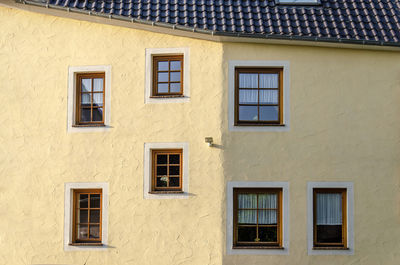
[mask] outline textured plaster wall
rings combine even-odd
[[[76,265],[161,264],[165,265],[188,264],[205,265],[280,264],[397,264],[400,257],[399,173],[400,93],[400,57],[398,53],[248,44],[222,44],[49,16],[0,7],[0,239],[0,264],[72,264]],[[230,180],[243,181],[288,181],[290,185],[290,252],[288,256],[227,256],[225,246],[225,183]],[[228,60],[288,60],[291,67],[290,132],[228,132]],[[306,181],[353,181],[355,196],[355,256],[308,256],[306,248]],[[88,251],[67,252],[63,250],[64,182],[108,182],[110,191],[109,202],[109,248],[105,251]],[[67,133],[67,90],[68,66],[112,65],[111,129],[107,132],[87,133]],[[143,200],[143,151],[145,142],[189,142],[189,200]],[[190,47],[191,98],[189,103],[160,104],[144,104],[145,48]],[[209,148],[204,142],[205,136],[212,136],[219,147]]]
[[[0,114],[0,264],[74,264],[78,265],[125,264],[221,264],[222,253],[221,202],[223,195],[223,177],[221,165],[221,149],[210,149],[204,142],[204,137],[212,136],[218,144],[221,138],[222,65],[222,44],[175,37],[130,29],[59,18],[0,7]],[[64,182],[108,182],[110,191],[109,202],[109,249],[105,251],[87,252],[63,252],[64,203]],[[67,133],[67,90],[68,66],[79,66],[84,65],[112,65],[111,108],[111,128],[108,132],[88,133]],[[190,150],[189,163],[190,197],[183,200],[143,200],[143,151],[145,142],[188,142]],[[191,65],[191,98],[189,103],[163,104],[144,104],[145,48],[163,48],[168,47],[190,47]]]
[[[290,62],[290,130],[286,132],[229,132],[227,120],[227,101],[223,101],[223,129],[224,160],[223,162],[225,181],[288,181],[290,185],[290,252],[288,256],[224,256],[224,264],[319,264],[399,264],[400,256],[399,172],[400,142],[400,124],[399,120],[400,108],[400,54],[391,52],[358,51],[354,50],[299,47],[233,44],[225,44],[224,49],[224,76],[227,78],[229,60],[281,60]],[[354,198],[355,254],[351,256],[307,256],[307,218],[306,213],[307,201],[306,194],[308,181],[354,181]],[[228,86],[226,80],[224,87]]]

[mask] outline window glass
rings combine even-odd
[[[282,82],[283,69],[263,68],[236,68],[235,72],[237,82],[235,85],[235,91],[236,95],[235,100],[235,125],[269,125],[282,124],[283,120],[283,105]]]
[[[182,191],[182,149],[174,150],[164,149],[162,150],[152,150],[153,163],[152,164],[153,180],[152,191],[155,192],[178,191]]]
[[[183,55],[169,55],[167,56],[153,56],[153,89],[152,96],[156,97],[159,96],[183,96]]]

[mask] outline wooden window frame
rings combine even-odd
[[[100,126],[104,126],[105,120],[105,111],[106,107],[105,103],[105,93],[106,87],[105,72],[98,73],[100,72],[89,72],[87,73],[76,73],[76,102],[75,107],[76,105],[75,112],[75,127],[81,127]],[[91,121],[87,122],[81,121],[81,103],[82,79],[91,79],[92,85],[91,83],[92,91],[87,93],[91,95],[91,108],[90,106],[91,114]],[[103,108],[102,117],[102,121],[93,121],[93,109],[99,107],[93,107],[93,95],[101,93],[103,94],[103,104],[101,108]],[[93,92],[94,86],[94,78],[103,78],[103,92]]]
[[[183,149],[153,149],[152,151],[151,149],[152,163],[151,165],[152,169],[151,193],[182,193],[183,191],[183,182],[182,184],[183,176]],[[160,165],[165,165],[167,168],[167,172],[168,184],[169,182],[169,177],[170,179],[169,170],[169,166],[171,165],[169,162],[169,155],[172,155],[179,154],[180,158],[179,169],[179,187],[158,187],[156,186],[157,182],[157,166],[159,165],[157,162],[157,156],[158,154],[162,154],[167,155],[167,164],[162,164]],[[178,164],[172,164],[172,166],[178,166]]]
[[[233,188],[233,249],[283,249],[282,242],[283,235],[282,210],[283,188]],[[243,193],[269,194],[273,193],[277,194],[278,199],[277,218],[277,242],[246,242],[244,243],[238,242],[238,195]],[[257,202],[257,238],[258,236],[258,209],[258,199]],[[265,226],[271,226],[269,225],[262,225]]]
[[[183,97],[184,95],[184,55],[154,55],[152,58],[153,79],[152,86],[152,96],[150,97]],[[166,93],[159,93],[157,88],[158,80],[158,74],[159,72],[163,72],[168,73],[168,81],[166,82],[162,82],[168,84],[168,92]],[[173,72],[180,72],[180,92],[170,92],[170,84],[173,83],[179,83],[179,82],[171,82],[170,79],[170,73]],[[169,66],[168,67],[168,71],[159,71],[158,68],[158,62],[160,62],[161,61],[168,61]],[[170,70],[170,61],[180,61],[181,65],[181,69],[179,70],[173,70],[175,71]]]
[[[103,201],[103,194],[102,189],[73,189],[73,214],[72,241],[71,245],[102,245],[102,215],[103,211],[102,207]],[[88,209],[87,207],[88,213],[88,238],[84,240],[78,239],[77,236],[78,229],[77,228],[78,224],[77,220],[77,212],[79,208],[79,204],[78,195],[82,194],[100,194],[100,208],[90,208],[90,199],[88,199]],[[92,224],[99,225],[99,238],[89,238],[90,232],[90,225]],[[100,210],[99,223],[90,223],[90,210]]]
[[[347,188],[313,188],[313,249],[347,249]],[[338,243],[323,243],[317,242],[317,212],[316,197],[318,193],[341,193],[342,197],[342,242]]]
[[[235,77],[234,84],[235,82],[234,103],[234,125],[237,126],[284,126],[284,121],[283,112],[284,108],[283,103],[284,94],[283,87],[283,68],[271,68],[249,67],[235,67]],[[251,90],[258,89],[258,104],[239,104],[239,75],[241,73],[247,73],[262,74],[266,73],[269,74],[279,74],[278,83],[278,88],[251,88]],[[260,106],[278,106],[278,121],[259,121],[261,120],[253,121],[243,121],[239,120],[239,105],[250,106],[258,106],[258,117],[260,117],[259,113],[260,111]],[[259,99],[259,90],[278,90],[278,104],[260,104]],[[244,90],[247,88],[241,88],[240,89]],[[258,80],[258,87],[259,85],[259,78]]]

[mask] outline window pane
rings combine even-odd
[[[260,242],[277,242],[277,227],[259,227],[259,236]]]
[[[90,197],[90,207],[93,208],[100,208],[100,200],[101,202],[100,197],[102,195],[98,194],[91,194]]]
[[[169,168],[170,172],[169,170],[169,175],[179,175],[180,173],[180,167],[178,166],[170,166]]]
[[[81,119],[79,119],[83,122],[90,122],[91,120],[91,109],[89,108],[81,108]]]
[[[277,194],[259,194],[258,197],[258,208],[261,209],[276,209],[277,207],[277,198],[278,198]]]
[[[167,166],[157,166],[157,176],[163,176],[167,175]]]
[[[342,193],[317,193],[316,197],[317,201],[316,203],[317,205],[317,225],[342,225]]]
[[[87,223],[88,221],[88,210],[78,210],[77,213],[77,217],[76,219],[78,223]]]
[[[103,91],[103,78],[95,78],[93,82],[94,82],[94,91]]]
[[[166,82],[170,81],[168,79],[168,73],[158,73],[158,82]]]
[[[277,224],[277,211],[275,210],[259,210],[258,213],[258,223],[261,224],[269,224],[267,225],[273,224]]]
[[[180,164],[180,155],[178,154],[173,154],[169,156],[169,164]]]
[[[247,209],[251,208],[253,209],[257,209],[257,194],[239,194],[238,197],[238,208],[241,209]]]
[[[91,88],[92,80],[90,79],[82,79],[82,89],[81,87],[82,91],[80,92],[91,92]]]
[[[258,104],[258,90],[239,90],[239,103],[242,104]]]
[[[260,104],[278,104],[278,90],[260,90],[260,100],[259,98]]]
[[[94,108],[93,111],[93,121],[102,121],[103,119],[103,108]]]
[[[90,223],[100,223],[100,210],[90,210]]]
[[[168,61],[159,61],[158,64],[158,71],[168,71]]]
[[[158,154],[157,157],[157,164],[167,164],[167,155],[162,155]]]
[[[244,121],[257,121],[258,119],[258,107],[256,106],[239,106],[239,120]]]
[[[173,82],[177,82],[181,81],[181,73],[179,72],[171,72],[170,75],[170,81]]]
[[[94,93],[93,96],[93,106],[103,106],[103,93]]]
[[[320,243],[342,243],[342,225],[317,225],[317,242]]]
[[[76,235],[78,239],[87,239],[88,237],[88,226],[86,225],[78,225],[77,228],[77,235]]]
[[[169,180],[170,181],[169,184],[170,187],[179,187],[180,185],[179,186],[180,182],[179,184],[180,180],[179,182],[180,178],[178,177],[170,177]]]
[[[175,71],[181,70],[181,62],[179,61],[172,61],[171,60],[170,65],[171,63],[170,70]]]
[[[239,76],[239,88],[258,88],[258,74],[246,73],[240,73]]]
[[[257,228],[255,227],[240,227],[239,225],[238,230],[238,241],[241,242],[256,242],[257,234]]]
[[[257,210],[238,210],[238,223],[241,224],[257,224]]]
[[[181,92],[181,83],[170,83],[170,92],[177,93]]]
[[[88,194],[79,194],[79,208],[88,208]]]
[[[167,187],[168,179],[168,177],[157,177],[157,181],[156,186],[159,187]]]
[[[260,74],[259,79],[260,77],[260,82],[259,87],[262,88],[278,88],[278,74]]]
[[[100,229],[99,225],[90,225],[90,233],[89,238],[100,238]]]
[[[157,89],[158,93],[168,93],[168,83],[158,83],[158,87]]]
[[[81,105],[83,106],[90,107],[91,105],[91,94],[89,93],[82,93],[81,96]]]
[[[260,109],[260,120],[265,121],[278,121],[279,119],[279,107],[277,106],[261,106]]]

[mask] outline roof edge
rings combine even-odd
[[[218,42],[236,42],[278,44],[302,46],[309,46],[360,49],[377,50],[400,51],[400,43],[396,42],[387,42],[360,40],[355,40],[332,38],[310,37],[291,36],[268,34],[227,33],[188,27],[160,22],[156,22],[116,15],[111,15],[74,8],[62,7],[32,0],[0,0],[0,4],[11,8],[15,8],[28,11],[91,22],[132,28],[154,32],[186,37]]]

